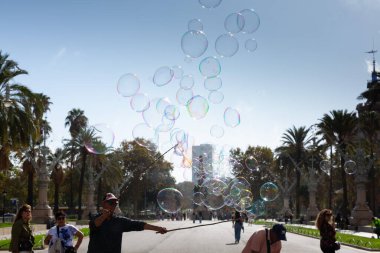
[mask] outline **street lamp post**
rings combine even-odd
[[[3,193],[3,211],[2,209],[3,213],[3,217],[2,218],[4,224],[5,222],[5,201],[7,193],[6,190],[3,190],[2,195]]]

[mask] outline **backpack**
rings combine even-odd
[[[48,251],[48,253],[64,253],[65,251],[65,247],[64,249],[63,244],[60,238],[59,237],[59,227],[57,226],[56,225],[57,229],[57,237],[58,237],[55,241],[51,246]]]

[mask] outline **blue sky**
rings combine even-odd
[[[183,106],[175,127],[184,129],[193,137],[195,145],[203,143],[227,144],[244,148],[251,144],[275,148],[281,145],[281,137],[287,128],[313,125],[326,113],[332,110],[345,109],[353,111],[358,103],[357,97],[364,90],[369,79],[368,64],[372,58],[363,52],[371,50],[374,42],[375,49],[380,49],[380,0],[294,0],[282,1],[223,0],[217,8],[212,9],[202,8],[197,0],[103,1],[99,0],[55,1],[0,0],[2,14],[0,48],[30,74],[16,79],[36,92],[41,92],[50,97],[53,104],[47,118],[53,129],[50,145],[57,146],[62,138],[68,136],[68,129],[64,127],[64,120],[70,110],[76,107],[84,110],[91,124],[108,123],[115,133],[115,147],[123,139],[131,140],[133,127],[142,121],[141,115],[130,109],[129,99],[118,95],[116,88],[117,81],[124,73],[135,73],[141,80],[141,90],[152,98],[168,96],[173,103],[180,83],[176,80],[163,87],[153,85],[152,78],[158,67],[181,65],[185,74],[192,74],[195,79],[194,93],[207,98],[208,93],[203,87],[203,79],[198,70],[199,61],[208,56],[218,56],[213,46],[216,38],[226,32],[223,25],[227,15],[246,9],[254,9],[260,17],[261,26],[254,34],[236,34],[240,47],[238,52],[231,58],[220,58],[224,100],[221,104],[211,104],[206,118],[199,120],[191,120]],[[181,37],[187,30],[188,21],[195,18],[201,20],[210,45],[204,55],[190,62],[185,61],[185,56],[181,49]],[[236,108],[240,112],[241,124],[234,128],[224,126],[223,112],[226,107]],[[243,41],[254,37],[258,44],[257,50],[251,54],[243,48]],[[218,140],[210,135],[210,128],[214,123],[224,127],[224,136]]]

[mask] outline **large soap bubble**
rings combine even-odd
[[[277,185],[271,182],[267,182],[260,187],[260,194],[261,198],[265,201],[272,201],[276,199],[279,195],[279,189]]]
[[[174,188],[166,188],[162,190],[157,194],[157,202],[160,208],[164,211],[168,213],[174,213],[178,212],[181,208],[183,203],[183,196],[181,192]]]
[[[197,58],[204,54],[208,47],[208,41],[206,36],[204,32],[200,31],[190,30],[185,33],[182,37],[181,42],[181,47],[185,55],[192,58]]]
[[[110,127],[109,125],[101,123],[102,124],[97,124],[90,127],[89,130],[90,135],[86,136],[84,141],[84,145],[88,151],[89,152],[95,154],[103,154],[110,150],[113,144],[115,136],[113,131]]]

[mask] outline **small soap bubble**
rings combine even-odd
[[[219,77],[213,77],[211,78],[206,78],[204,81],[204,86],[206,90],[210,91],[214,91],[219,90],[222,86],[222,79]]]
[[[203,31],[203,24],[200,19],[193,19],[188,22],[188,30],[201,31]]]
[[[220,104],[224,99],[224,94],[222,92],[218,91],[211,91],[209,94],[208,99],[211,103],[216,104]]]
[[[130,101],[130,105],[133,110],[137,112],[142,112],[148,109],[150,105],[150,100],[147,94],[141,93],[137,93],[132,97]]]
[[[239,125],[240,123],[240,115],[238,111],[237,110],[230,107],[227,107],[224,113],[224,121],[226,125],[233,128]]]
[[[204,32],[200,31],[190,30],[185,33],[182,37],[181,42],[181,47],[185,55],[191,58],[197,58],[204,54],[208,47],[208,40]]]
[[[165,66],[158,68],[155,73],[153,79],[153,83],[160,87],[166,85],[172,80],[174,75],[174,71],[169,67]]]
[[[238,33],[243,29],[245,21],[244,22],[244,17],[239,13],[232,13],[226,17],[224,24],[226,31],[232,34],[234,34]]]
[[[215,42],[215,49],[218,54],[222,57],[231,57],[236,54],[239,49],[239,43],[237,39],[231,34],[223,34],[218,37]]]
[[[356,173],[356,169],[357,169],[356,163],[352,160],[347,160],[349,161],[346,161],[344,165],[344,169],[347,174],[352,175]]]
[[[185,90],[192,89],[194,85],[194,79],[192,75],[187,75],[183,76],[180,82],[180,87],[183,89],[187,89]]]
[[[221,70],[221,66],[219,60],[215,57],[206,57],[200,62],[199,67],[200,72],[204,77],[209,78],[216,77],[220,74]]]
[[[257,41],[254,39],[247,39],[245,43],[245,49],[249,52],[254,52],[257,48]]]
[[[210,130],[211,137],[212,136],[216,138],[222,138],[224,135],[224,131],[223,127],[222,127],[218,125],[213,125]]]
[[[219,6],[221,4],[222,0],[199,0],[199,2],[202,7],[202,8],[206,8],[210,9],[211,8],[215,8]]]
[[[239,12],[243,17],[244,19],[244,26],[242,30],[243,33],[247,33],[249,34],[254,32],[259,28],[260,24],[260,19],[257,13],[252,9],[245,9]]]
[[[118,81],[117,85],[117,89],[118,93],[124,97],[130,97],[134,95],[139,91],[140,87],[140,81],[138,77],[135,74],[129,73],[126,74],[121,76]]]
[[[186,107],[187,107],[187,110],[191,118],[198,120],[204,118],[207,114],[209,110],[209,105],[206,99],[203,97],[199,95],[196,95],[189,100]]]

